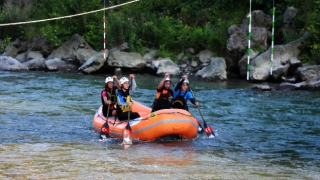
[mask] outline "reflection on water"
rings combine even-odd
[[[320,94],[316,92],[299,91],[285,92],[258,92],[252,91],[246,88],[255,85],[247,82],[235,82],[211,83],[191,80],[191,85],[200,104],[201,111],[207,123],[213,127],[218,135],[215,139],[208,139],[205,134],[191,141],[161,142],[136,142],[130,148],[126,149],[121,144],[123,140],[111,139],[101,143],[98,139],[98,135],[92,129],[92,118],[101,101],[99,96],[103,86],[104,76],[87,76],[67,74],[43,73],[26,73],[0,72],[0,179],[157,179],[319,179],[320,150],[319,133],[320,122],[319,117]],[[134,99],[146,105],[151,105],[155,95],[155,89],[161,79],[148,76],[136,75],[138,88],[133,94]],[[194,106],[190,104],[190,111],[202,122],[199,112]],[[178,78],[173,81],[178,82]]]

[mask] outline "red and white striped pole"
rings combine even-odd
[[[105,36],[106,32],[106,27],[105,22],[106,24],[105,10],[104,13],[103,20],[104,24],[103,22],[104,30],[102,31],[104,31],[103,35],[104,41],[103,39],[103,43],[104,51],[103,49],[104,55],[104,59],[106,59],[106,34]],[[105,0],[104,1],[104,9],[105,7]]]

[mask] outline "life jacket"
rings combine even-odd
[[[152,112],[162,109],[169,109],[170,107],[170,96],[173,95],[173,91],[170,89],[165,89],[163,86],[161,89],[161,92],[158,91],[157,93],[157,97],[156,97],[152,106],[153,108],[152,107]]]
[[[115,109],[116,101],[116,97],[115,88],[113,88],[112,96],[111,93],[111,89],[107,88],[105,88],[105,89],[101,91],[101,97],[102,105],[103,105],[102,109],[104,116],[107,116],[108,106],[109,105],[105,103],[102,95],[102,94],[105,90],[107,94],[107,99],[112,101],[112,103],[110,105],[110,110],[111,110]]]
[[[188,91],[186,89],[186,91],[183,96],[180,95],[181,91],[180,89],[179,92],[176,98],[173,98],[171,101],[171,107],[174,109],[183,109],[188,111],[188,107],[186,102],[185,101],[185,95],[186,95]]]
[[[130,95],[129,90],[128,90],[124,92],[122,89],[119,89],[116,91],[118,96],[119,92],[121,96],[125,102],[132,102],[131,96]],[[117,104],[117,113],[121,113],[128,112],[129,110],[129,106],[127,105],[121,105]]]

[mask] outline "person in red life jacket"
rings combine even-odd
[[[105,80],[105,87],[103,91],[101,93],[101,98],[103,107],[102,110],[103,114],[105,117],[110,116],[115,116],[116,114],[116,96],[115,92],[118,87],[119,89],[120,84],[116,76],[115,75],[111,77],[107,77]],[[107,116],[108,111],[108,107],[110,104],[110,108],[109,113]],[[117,84],[115,85],[113,85],[113,83],[115,80]]]
[[[130,74],[129,78],[130,78],[132,83],[130,86],[129,81],[129,79],[125,77],[122,77],[120,80],[120,88],[116,91],[117,95],[117,116],[119,120],[128,120],[128,115],[130,115],[129,119],[135,119],[140,117],[140,116],[137,112],[133,112],[131,111],[131,107],[133,104],[131,97],[131,93],[135,90],[136,86],[135,77],[133,74]],[[129,112],[130,110],[130,114],[128,114]]]
[[[157,89],[157,93],[156,98],[152,106],[152,112],[163,109],[170,109],[170,97],[173,96],[173,91],[170,89],[171,81],[169,77],[170,74],[169,73],[165,73],[164,77],[160,83]]]
[[[183,76],[179,83],[175,86],[173,98],[171,102],[171,107],[174,109],[183,109],[188,111],[188,107],[187,102],[189,99],[191,102],[192,103],[197,106],[199,105],[199,103],[195,101],[195,99],[190,91],[187,90],[187,89],[189,85],[188,76],[184,75],[186,76]]]

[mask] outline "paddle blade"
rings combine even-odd
[[[204,120],[204,130],[209,138],[214,138],[215,136],[214,132],[211,126],[208,126]]]
[[[128,121],[128,124],[127,125],[123,130],[123,145],[131,145],[132,143],[132,130],[130,125]]]
[[[106,121],[101,128],[100,133],[99,139],[105,139],[109,137],[109,130],[110,132],[108,122]]]
[[[202,134],[204,131],[204,129],[200,123],[198,119],[196,119],[196,120],[198,124],[198,134]]]

